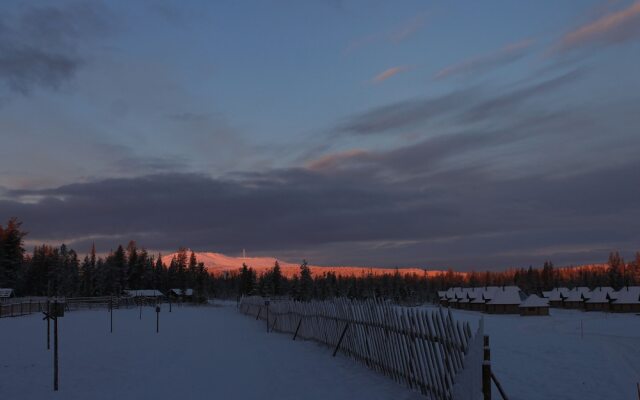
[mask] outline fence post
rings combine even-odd
[[[485,334],[484,339],[484,359],[482,369],[482,386],[483,396],[484,400],[491,400],[491,368],[490,357],[489,336]]]
[[[50,319],[51,318],[47,317],[47,350],[50,350]],[[48,299],[47,302],[47,313],[50,313],[50,303]]]
[[[159,323],[160,305],[156,306],[156,313],[157,317],[156,324],[156,333],[159,333]]]
[[[109,305],[110,319],[110,333],[113,333],[113,297],[110,297]]]
[[[300,319],[294,334],[293,338],[294,342],[296,338],[303,319],[301,316]]]
[[[339,340],[334,350],[333,355],[335,357],[338,351],[343,340],[347,330],[349,326],[349,323],[346,323],[345,327],[343,330]]]
[[[58,317],[57,314],[54,318],[54,391],[58,391]],[[57,302],[55,306],[56,308],[56,314],[57,312]]]

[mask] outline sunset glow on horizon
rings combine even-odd
[[[640,244],[640,78],[640,1],[473,2],[451,3],[414,0],[398,2],[360,0],[211,2],[29,1],[9,0],[0,5],[0,224],[16,216],[24,225],[27,246],[65,243],[84,256],[94,243],[100,255],[132,240],[151,252],[169,254],[182,247],[237,256],[245,247],[255,255],[323,265],[453,268],[457,271],[526,267],[552,260],[557,265],[603,263],[611,250],[630,258]]]

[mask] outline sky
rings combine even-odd
[[[7,0],[0,3],[0,222],[18,216],[28,233],[26,245],[65,243],[84,255],[94,242],[101,253],[133,240],[150,250],[168,252],[183,246],[199,251],[270,256],[319,264],[442,267],[461,270],[524,267],[549,260],[562,265],[605,261],[609,251],[617,250],[629,258],[640,246],[640,1],[403,1],[348,0],[47,2]]]

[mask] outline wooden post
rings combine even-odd
[[[296,338],[301,325],[302,319],[302,317],[300,317],[299,324],[298,322],[297,327],[294,334],[293,338],[294,342]]]
[[[47,350],[50,350],[50,318],[47,314]],[[50,313],[50,303],[48,299],[47,302],[47,313]]]
[[[260,306],[259,311],[257,315],[256,320],[257,320],[259,319],[262,308],[262,306]]]
[[[160,306],[156,306],[156,316],[157,314],[156,323],[156,333],[159,333],[159,320]]]
[[[171,297],[169,294],[169,311],[171,314],[172,310],[172,304]]]
[[[56,315],[54,318],[53,316],[54,324],[54,391],[58,391],[58,318]]]
[[[269,306],[267,303],[266,308],[266,324],[267,334],[269,331]]]
[[[141,320],[142,312],[142,303],[140,303],[139,318],[139,320]]]
[[[338,351],[343,340],[347,330],[349,326],[349,323],[346,323],[335,349],[334,348],[333,356],[335,357]]]
[[[489,336],[485,335],[484,338],[484,359],[482,369],[482,386],[483,396],[484,400],[491,400],[491,370],[490,355],[489,340]]]
[[[113,299],[114,298],[110,297],[109,307],[110,317],[110,333],[113,333]]]

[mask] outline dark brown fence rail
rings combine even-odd
[[[357,302],[344,299],[323,302],[267,301],[260,297],[244,297],[238,306],[241,312],[266,321],[267,330],[291,333],[297,338],[312,340],[331,346],[334,350],[357,360],[432,399],[445,400],[474,399],[481,395],[481,357],[467,357],[472,348],[475,355],[482,351],[482,326],[474,336],[469,324],[454,321],[450,313],[442,310],[432,311],[426,309],[399,307],[380,301]],[[456,393],[470,393],[463,396]]]
[[[14,317],[19,316],[26,315],[39,312],[46,310],[46,301],[40,300],[27,300],[23,301],[8,302],[0,304],[0,318],[7,317]]]
[[[51,302],[58,301],[65,303],[65,307],[66,311],[71,311],[87,309],[100,309],[98,308],[108,309],[110,304],[115,308],[131,307],[138,304],[135,299],[127,297],[104,296],[102,297],[60,298],[53,298],[48,299],[46,297],[36,298],[16,298],[0,303],[0,318],[7,317],[14,317],[27,315],[44,311],[47,309],[47,300]]]

